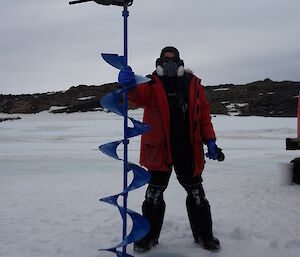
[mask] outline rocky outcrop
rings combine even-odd
[[[0,113],[8,113],[6,114],[20,113],[27,114],[32,113],[36,113],[48,110],[54,113],[65,112],[67,113],[81,111],[90,111],[97,110],[102,107],[100,105],[100,100],[102,96],[109,92],[118,88],[118,83],[112,83],[101,86],[90,86],[80,85],[76,87],[72,87],[66,91],[42,93],[43,94],[21,95],[0,95]]]
[[[225,84],[216,86],[204,86],[207,98],[211,106],[211,113],[216,114],[231,114],[245,116],[252,115],[274,117],[297,117],[297,111],[298,96],[300,88],[300,82],[284,81],[280,82],[276,82],[269,79],[264,80],[242,85]],[[50,92],[41,94],[25,95],[0,95],[0,113],[5,113],[9,114],[18,113],[37,113],[43,111],[48,111],[54,113],[69,113],[76,112],[97,111],[102,110],[100,103],[101,97],[119,87],[117,83],[112,83],[99,86],[92,86],[80,85],[63,92]]]
[[[211,105],[211,112],[216,114],[233,113],[243,116],[247,116],[251,115],[271,117],[297,117],[297,110],[298,98],[300,87],[300,82],[282,81],[284,82],[275,82],[269,79],[265,79],[264,81],[259,81],[243,85],[234,85],[230,84],[208,87],[205,88],[207,97]]]

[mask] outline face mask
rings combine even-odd
[[[167,61],[169,62],[163,64],[164,72],[165,76],[169,77],[173,77],[177,76],[177,64],[170,60],[171,61]]]

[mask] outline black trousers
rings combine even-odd
[[[183,186],[187,193],[186,204],[189,219],[194,238],[195,240],[199,238],[212,237],[212,222],[209,202],[207,201],[202,184],[202,180],[201,176],[193,177],[193,173],[192,170],[183,170],[175,166],[174,169],[179,183]],[[163,195],[168,185],[171,174],[171,166],[170,168],[170,172],[165,172],[150,170],[151,178],[148,185],[145,196],[145,199],[142,206],[143,216],[149,220],[151,227],[149,233],[141,240],[152,241],[158,241],[163,222],[166,205],[164,199]]]

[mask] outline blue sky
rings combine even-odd
[[[214,85],[226,83],[243,84],[267,78],[278,81],[287,80],[300,81],[300,35],[299,31],[300,17],[300,0],[230,0],[224,1],[184,0],[135,0],[129,11],[129,63],[135,72],[142,75],[150,74],[155,68],[155,61],[164,45],[172,45],[178,48],[187,68],[192,69],[197,76],[201,77],[204,85]],[[114,6],[100,6],[93,2],[71,6],[64,0],[39,1],[29,0],[25,1],[9,0],[2,0],[0,12],[0,94],[12,94],[57,91],[81,84],[96,85],[116,81],[118,71],[107,65],[101,58],[101,52],[123,54],[123,31],[122,8]]]

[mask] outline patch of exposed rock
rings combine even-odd
[[[251,115],[271,117],[297,117],[297,110],[298,98],[300,87],[300,82],[284,81],[280,82],[276,82],[269,79],[264,80],[242,85],[224,84],[216,86],[204,86],[206,95],[211,107],[211,113],[216,114],[221,114],[247,116]],[[101,97],[110,92],[119,88],[118,83],[111,83],[99,86],[92,86],[80,85],[63,92],[51,92],[39,94],[25,95],[0,95],[0,113],[5,113],[9,114],[18,113],[37,113],[43,111],[48,111],[54,113],[70,113],[75,112],[98,111],[103,109],[100,103]]]
[[[9,121],[15,120],[19,120],[22,118],[20,117],[8,117],[4,118],[0,118],[0,122]]]

